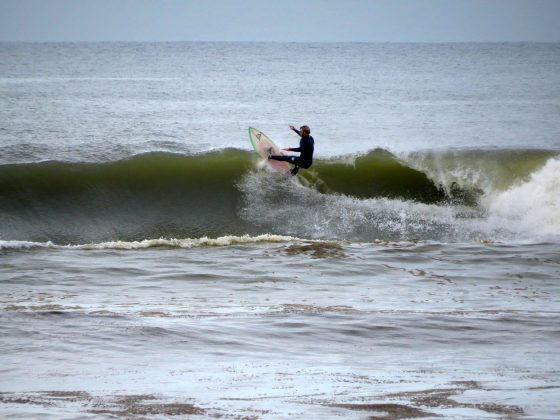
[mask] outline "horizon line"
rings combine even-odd
[[[26,43],[30,44],[35,43],[39,44],[56,43],[80,43],[84,44],[89,43],[153,43],[151,44],[164,43],[238,43],[299,44],[538,44],[559,44],[560,40],[551,41],[535,40],[469,40],[437,41],[399,41],[395,40],[389,41],[374,40],[358,41],[336,41],[332,40],[314,41],[292,41],[260,40],[164,40],[0,40],[0,43]]]

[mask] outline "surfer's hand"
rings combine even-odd
[[[284,148],[280,150],[286,151],[290,151],[290,148]]]
[[[289,128],[293,130],[295,130],[295,127],[293,125],[289,125]]]

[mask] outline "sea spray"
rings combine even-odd
[[[521,238],[530,238],[539,237],[545,240],[560,237],[560,158],[549,159],[542,168],[532,174],[528,181],[517,184],[498,194],[487,197],[485,201],[488,211],[488,223],[510,232]]]

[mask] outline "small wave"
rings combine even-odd
[[[20,250],[42,248],[58,248],[55,244],[50,241],[46,242],[21,241],[15,240],[0,240],[0,250]]]
[[[295,237],[269,234],[254,236],[247,235],[237,236],[227,236],[212,238],[207,237],[178,239],[172,238],[147,239],[140,241],[113,241],[73,245],[58,245],[51,242],[13,241],[0,241],[0,250],[10,250],[47,249],[95,250],[127,250],[157,248],[184,248],[207,247],[222,247],[240,244],[269,243],[276,243],[302,241]]]
[[[216,247],[220,247],[241,244],[264,243],[279,243],[284,242],[297,241],[298,238],[287,236],[267,234],[255,236],[246,235],[240,236],[229,235],[216,238],[211,238],[205,237],[194,239],[189,238],[183,239],[149,239],[141,241],[116,241],[72,246],[72,248],[87,250],[104,249],[139,249],[165,247],[170,248]]]

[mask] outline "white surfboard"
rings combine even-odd
[[[277,171],[285,174],[290,171],[290,165],[286,162],[273,160],[269,160],[268,157],[270,154],[275,155],[283,155],[282,151],[262,132],[254,128],[250,127],[248,131],[251,143],[256,152],[267,162],[270,167]]]

